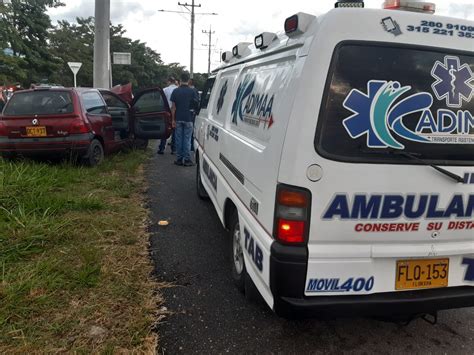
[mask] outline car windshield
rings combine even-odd
[[[468,54],[407,47],[390,47],[379,44],[346,43],[338,46],[334,54],[320,113],[315,143],[317,151],[323,156],[333,160],[374,163],[408,163],[397,154],[384,154],[387,150],[406,151],[416,154],[420,158],[437,164],[458,165],[472,165],[474,158],[474,57]]]
[[[10,99],[5,107],[3,114],[6,116],[41,115],[50,115],[67,114],[73,112],[73,105],[70,93],[65,91],[46,91],[34,91],[18,92]]]

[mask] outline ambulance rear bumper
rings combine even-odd
[[[468,307],[474,306],[474,287],[467,286],[436,289],[411,291],[407,292],[397,292],[383,293],[360,296],[328,296],[306,297],[301,299],[285,297],[280,297],[275,303],[275,309],[276,313],[284,317],[353,316],[397,316],[430,313],[440,310]]]
[[[341,296],[317,296],[309,297],[304,295],[306,273],[308,260],[306,247],[283,246],[275,241],[271,249],[270,278],[271,288],[274,298],[274,309],[277,314],[286,318],[305,317],[363,316],[398,316],[422,314],[442,310],[474,306],[474,286],[464,286],[411,291],[379,293],[367,295]]]

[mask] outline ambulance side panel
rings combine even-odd
[[[267,303],[272,307],[273,300],[270,288],[270,251],[273,240],[272,235],[276,187],[280,159],[291,108],[295,95],[304,58],[297,59],[297,48],[248,63],[226,69],[217,74],[215,85],[207,111],[209,119],[200,114],[198,120],[199,129],[204,132],[200,146],[202,167],[206,166],[212,173],[202,173],[203,183],[223,222],[226,204],[230,201],[236,206],[239,214],[243,250],[247,271]],[[209,175],[216,176],[214,183],[209,179]]]

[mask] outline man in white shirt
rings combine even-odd
[[[177,87],[175,83],[176,81],[173,77],[169,77],[167,81],[167,87],[163,89],[163,91],[167,99],[169,107],[171,108],[172,106],[171,100],[171,96],[173,92]],[[164,152],[166,145],[166,139],[162,139],[159,146],[158,153],[159,154],[164,154]],[[174,154],[176,149],[175,148],[175,134],[174,129],[172,134],[171,141],[171,154]]]

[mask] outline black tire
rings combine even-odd
[[[245,288],[246,278],[248,278],[244,260],[243,256],[243,252],[242,245],[240,242],[240,238],[244,238],[240,230],[238,215],[237,211],[235,210],[232,215],[230,220],[229,237],[229,247],[231,264],[232,276],[235,285],[240,292],[245,293]],[[236,255],[239,255],[241,263],[239,267],[237,267]]]
[[[83,159],[84,163],[88,166],[93,167],[99,165],[103,162],[104,156],[104,149],[100,141],[96,139],[93,139],[90,144],[86,155]]]
[[[197,195],[200,199],[204,200],[208,200],[209,196],[202,183],[201,177],[200,166],[199,157],[200,156],[196,155],[196,166],[197,164],[196,173],[196,185]]]

